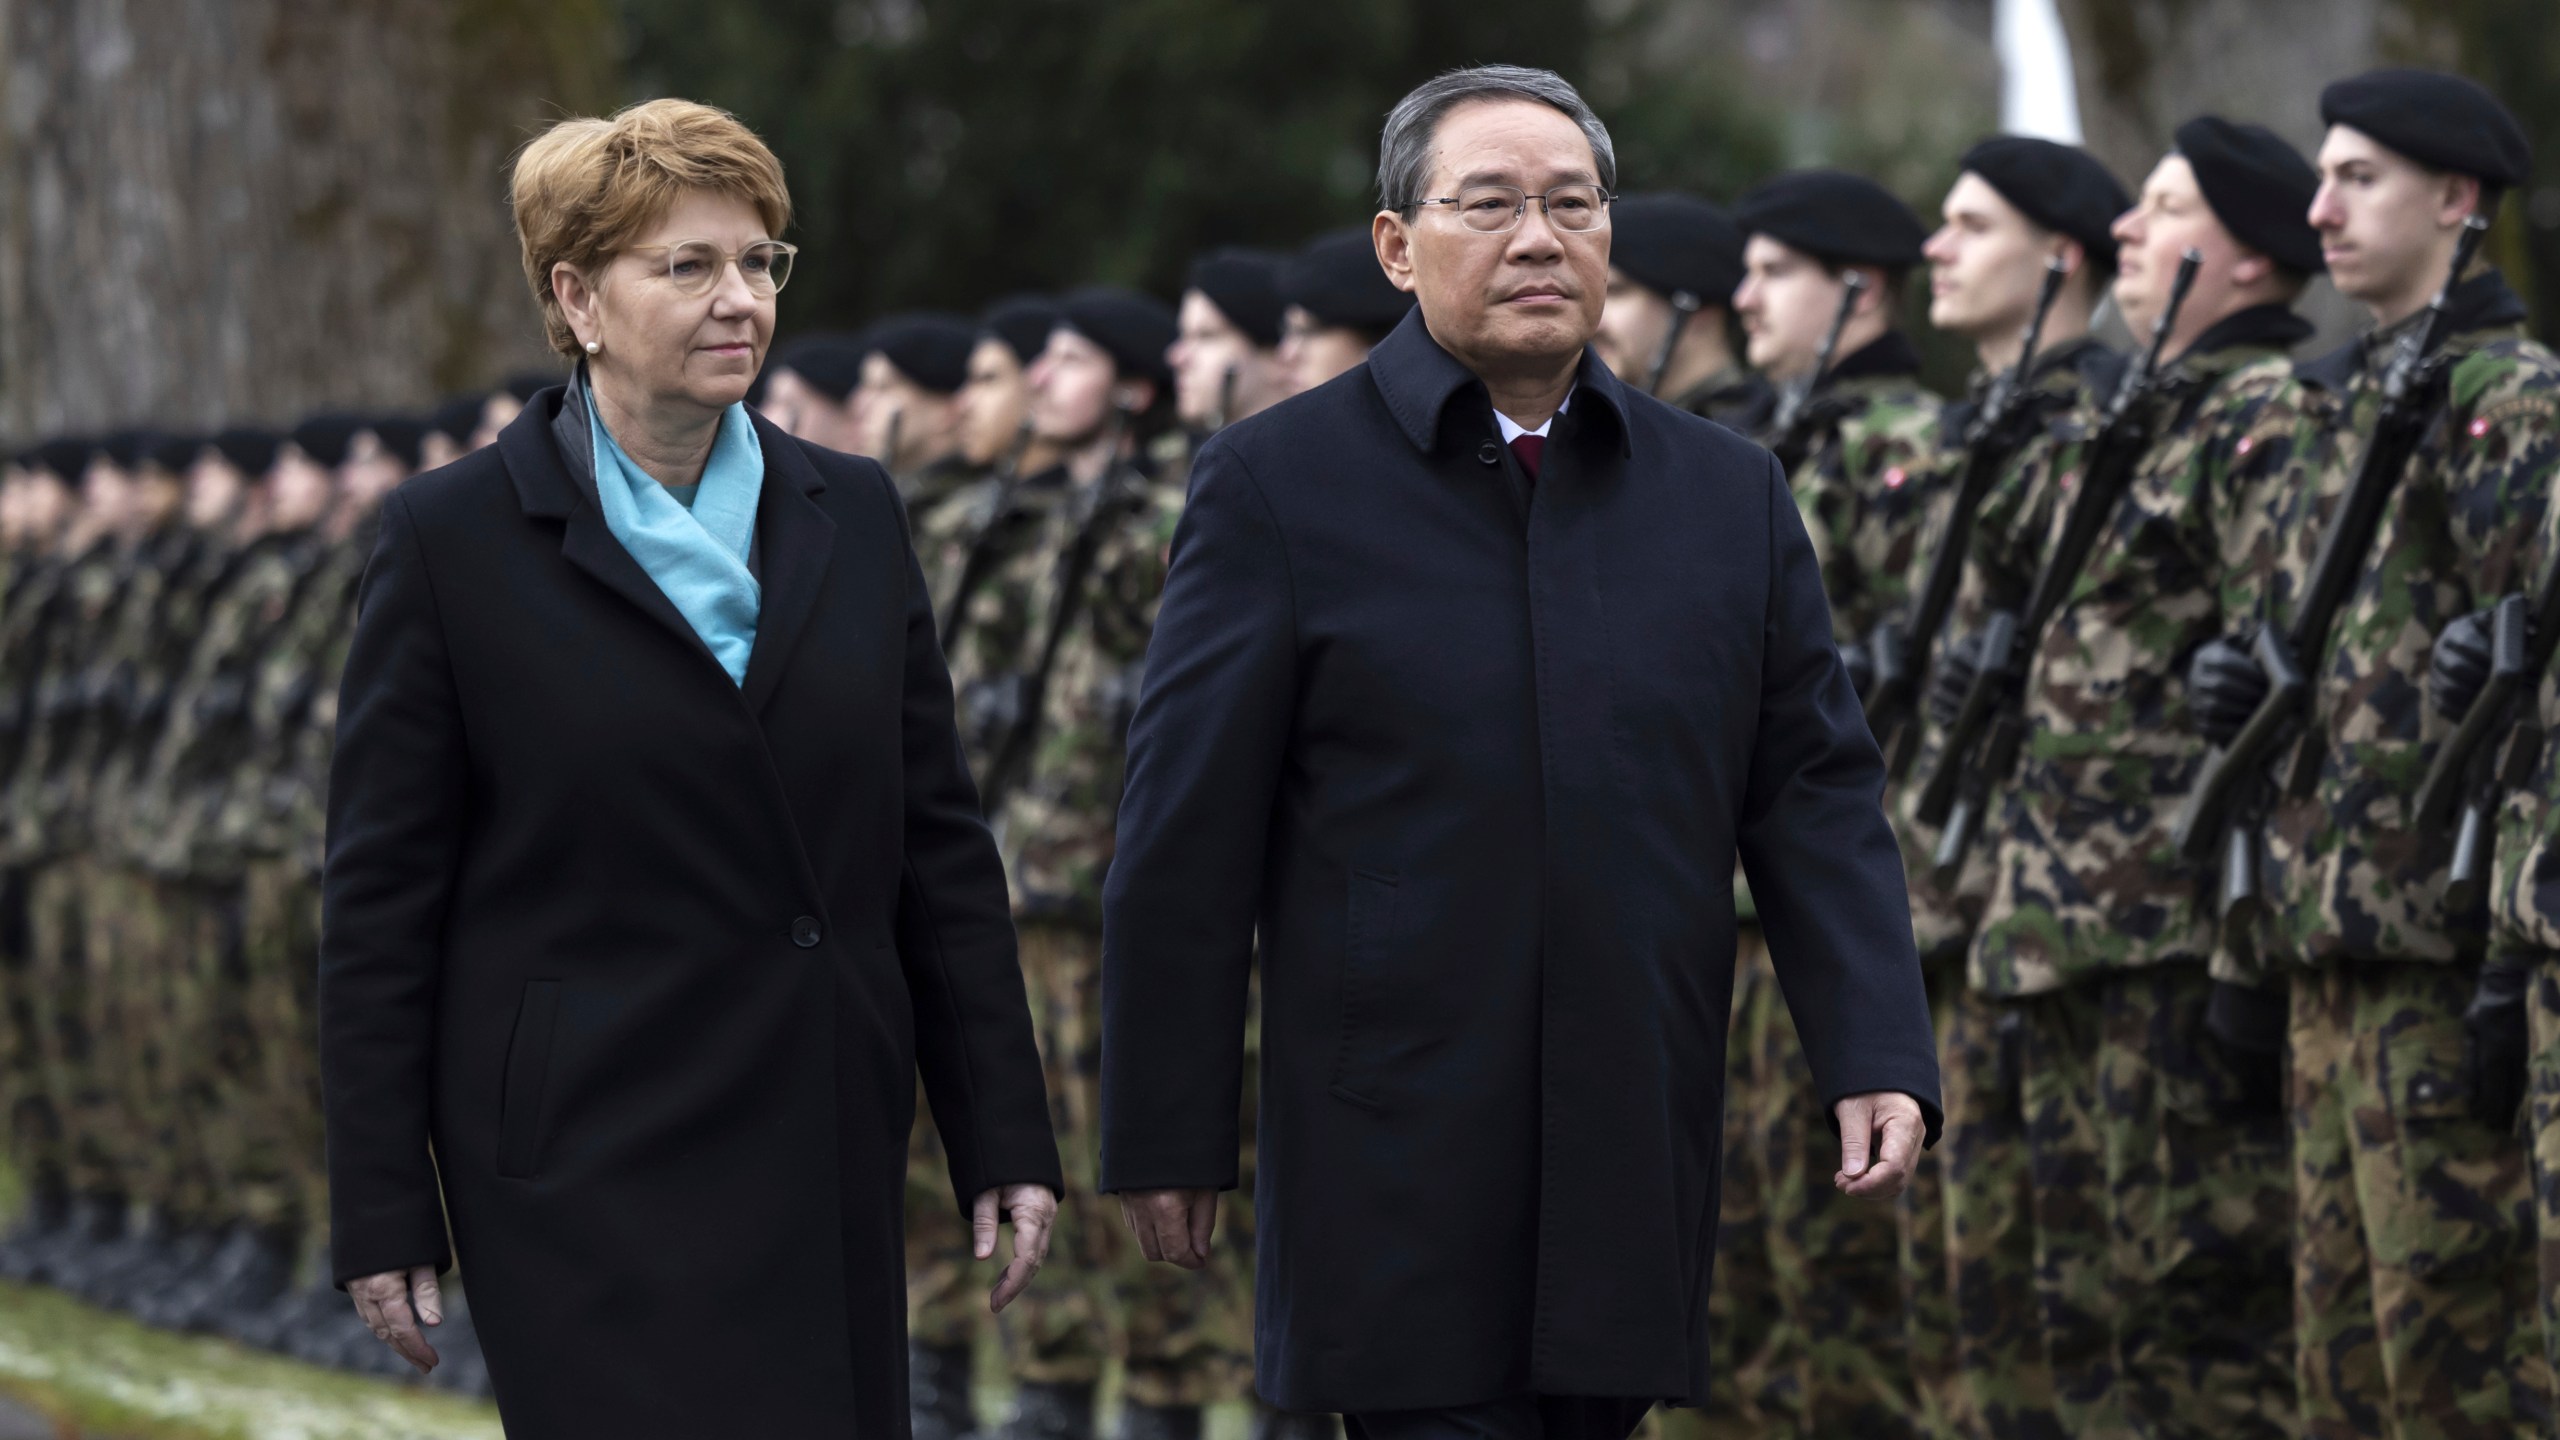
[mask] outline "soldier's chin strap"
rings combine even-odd
[[[1644,389],[1646,393],[1662,399],[1661,388],[1669,369],[1678,344],[1692,318],[1703,308],[1701,298],[1691,291],[1677,289],[1667,297],[1674,314],[1657,348]]]

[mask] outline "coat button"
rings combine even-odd
[[[1493,440],[1486,440],[1479,446],[1478,457],[1481,464],[1488,466],[1498,465],[1500,458],[1500,448]]]
[[[813,917],[803,915],[793,920],[791,928],[791,938],[794,944],[802,948],[812,948],[820,943],[822,932],[818,921]]]

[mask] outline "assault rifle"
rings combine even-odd
[[[2058,255],[2050,260],[2020,354],[2012,368],[1996,377],[1964,433],[1965,459],[1944,532],[1908,622],[1900,628],[1881,627],[1878,643],[1869,646],[1875,676],[1864,708],[1870,728],[1887,755],[1889,774],[1897,781],[1907,773],[1917,753],[1921,727],[1917,722],[1918,699],[1927,680],[1931,651],[1954,605],[1978,510],[1998,476],[2026,439],[2017,421],[2028,413],[2029,379],[2043,328],[2070,269]]]
[[[1790,475],[1802,464],[1823,411],[1811,401],[1831,372],[1839,342],[1867,281],[1861,271],[1847,270],[1841,274],[1843,290],[1837,307],[1819,347],[1812,369],[1781,393],[1772,420],[1772,440],[1769,447]]]
[[[2183,256],[2166,304],[2155,322],[2145,351],[2126,371],[2101,418],[2060,533],[2039,568],[2023,611],[1995,611],[1984,624],[1980,663],[1939,762],[1921,796],[1916,814],[1943,829],[1933,861],[1933,879],[1944,888],[1953,886],[1978,835],[1993,787],[2008,780],[2028,736],[2024,702],[2028,669],[2045,630],[2062,607],[2103,535],[2154,435],[2155,407],[2149,402],[2162,383],[2163,351],[2202,262],[2200,252],[2190,249]]]
[[[2308,725],[2314,685],[2311,671],[2324,660],[2337,616],[2360,578],[2402,475],[2433,418],[2437,392],[2446,361],[2440,350],[2450,326],[2450,295],[2475,256],[2488,228],[2484,217],[2469,218],[2444,282],[2431,301],[2423,322],[2402,335],[2381,377],[2381,407],[2354,480],[2329,521],[2302,597],[2289,626],[2259,625],[2251,642],[2251,652],[2270,682],[2266,694],[2228,746],[2209,750],[2194,785],[2174,822],[2173,835],[2180,853],[2193,864],[2220,862],[2220,909],[2226,928],[2246,927],[2259,910],[2260,813],[2274,794],[2305,794],[2317,776],[2320,748]],[[2289,741],[2294,744],[2293,760],[2281,778],[2272,774],[2274,758]]]
[[[2491,675],[2435,757],[2412,805],[2414,824],[2425,845],[2440,852],[2449,825],[2453,836],[2445,900],[2449,910],[2468,911],[2485,896],[2495,841],[2495,820],[2505,793],[2528,782],[2541,754],[2544,727],[2526,718],[2541,680],[2560,645],[2560,556],[2547,558],[2533,595],[2509,594],[2494,609],[2491,627]]]

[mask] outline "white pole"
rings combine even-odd
[[[2006,132],[2079,145],[2083,138],[2069,39],[2053,0],[1995,0],[1995,43],[2002,74],[2001,129]]]

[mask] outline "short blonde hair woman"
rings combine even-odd
[[[1015,1251],[991,1302],[1018,1294],[1043,1256],[1060,1178],[998,864],[952,729],[950,687],[894,490],[877,464],[797,442],[745,409],[793,260],[782,167],[751,130],[710,106],[664,99],[552,127],[517,157],[512,198],[529,281],[553,345],[581,363],[568,385],[537,394],[491,447],[406,483],[388,500],[344,679],[332,789],[320,996],[336,1273],[375,1332],[424,1370],[451,1244],[470,1265],[472,1309],[511,1437],[903,1434],[906,1421],[900,1226],[905,1143],[919,1068],[983,1257],[1009,1217]]]

